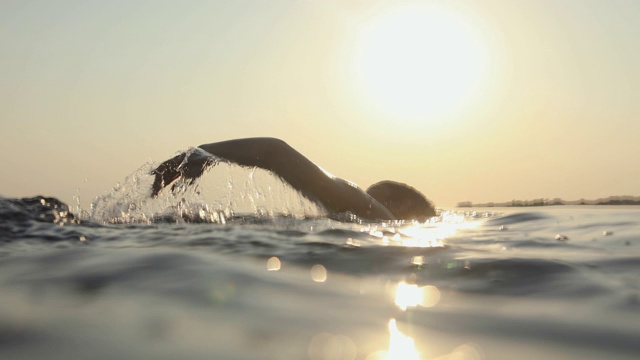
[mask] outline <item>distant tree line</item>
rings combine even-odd
[[[457,204],[458,207],[517,207],[540,206],[571,205],[640,205],[640,196],[611,196],[606,198],[601,198],[593,200],[587,200],[583,199],[572,201],[566,201],[559,198],[547,199],[549,198],[543,198],[528,200],[513,200],[506,202],[473,203],[469,201],[464,201]]]

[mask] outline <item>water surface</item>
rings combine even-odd
[[[640,351],[640,213],[636,207],[549,207],[468,212],[443,210],[440,216],[422,224],[407,222],[375,223],[337,221],[325,217],[302,200],[295,206],[307,210],[276,215],[256,206],[249,217],[199,201],[196,195],[167,206],[171,194],[153,204],[140,202],[136,185],[126,190],[119,189],[94,204],[93,212],[71,211],[54,198],[0,199],[0,359],[114,359],[514,359],[636,359]]]

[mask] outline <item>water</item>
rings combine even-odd
[[[178,359],[636,359],[640,353],[640,208],[633,207],[549,207],[468,212],[446,211],[426,224],[348,222],[325,218],[320,210],[291,194],[284,186],[257,179],[265,174],[248,173],[235,178],[222,168],[221,180],[227,191],[222,201],[209,201],[201,184],[154,200],[147,199],[147,168],[143,168],[94,204],[93,210],[71,209],[53,198],[0,199],[0,358],[5,359]],[[244,205],[251,216],[239,216]],[[245,195],[230,195],[229,189]]]

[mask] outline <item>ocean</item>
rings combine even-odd
[[[0,359],[523,359],[637,359],[640,355],[640,206],[572,206],[472,209],[439,209],[439,215],[423,224],[407,221],[368,223],[353,217],[331,218],[266,174],[253,171],[234,176],[232,167],[223,167],[194,185],[183,184],[155,199],[148,199],[149,164],[134,173],[86,209],[51,198],[0,198]],[[222,196],[211,189],[224,189]]]

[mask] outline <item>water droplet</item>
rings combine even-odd
[[[311,276],[314,282],[325,282],[327,279],[327,271],[326,269],[323,265],[317,264],[311,268]]]
[[[281,269],[281,262],[278,257],[272,257],[267,260],[267,270],[270,271],[277,271]]]

